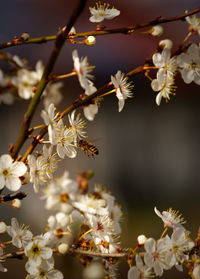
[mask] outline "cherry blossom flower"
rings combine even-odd
[[[153,238],[146,239],[144,246],[146,252],[144,256],[144,261],[147,266],[154,269],[155,274],[156,276],[160,276],[163,274],[163,270],[171,268],[171,267],[168,262],[166,262],[167,253],[169,253],[167,240],[169,242],[168,238],[164,237],[166,238],[159,239],[157,243]]]
[[[16,191],[20,189],[21,185],[21,181],[19,177],[23,176],[26,173],[27,169],[26,165],[22,162],[14,162],[13,164],[13,161],[10,155],[6,154],[0,157],[0,189],[2,189],[5,187],[6,187],[11,191]]]
[[[76,118],[75,117],[75,110],[71,113],[72,114],[67,117],[69,117],[70,129],[72,130],[74,137],[74,141],[75,145],[77,143],[77,139],[85,138],[86,136],[86,132],[84,131],[86,123],[85,121],[80,118],[80,113],[78,114]]]
[[[135,259],[136,263],[136,266],[132,266],[129,270],[128,273],[128,279],[141,279],[145,278],[152,277],[152,273],[151,268],[145,265],[142,260],[141,256],[138,254],[136,254]]]
[[[13,104],[14,100],[14,97],[12,93],[10,88],[7,88],[9,82],[9,78],[6,77],[1,69],[0,70],[0,86],[2,90],[2,91],[0,95],[0,103],[2,102],[8,105],[9,105]]]
[[[47,181],[46,171],[44,159],[43,161],[42,156],[40,156],[37,158],[35,158],[35,156],[31,154],[32,155],[28,155],[27,160],[28,160],[28,164],[30,168],[30,182],[33,183],[34,191],[37,192],[40,185],[44,185]]]
[[[179,227],[184,227],[180,224],[184,224],[185,222],[183,218],[182,219],[181,214],[177,214],[179,213],[171,208],[167,211],[163,211],[161,215],[161,212],[155,207],[154,206],[154,210],[157,215],[161,218],[164,223],[165,226],[172,228]]]
[[[48,108],[52,103],[56,106],[60,103],[62,99],[61,88],[63,87],[63,83],[61,82],[57,82],[55,83],[49,83],[46,88],[43,94],[43,99],[44,97],[43,103],[46,111]]]
[[[171,75],[173,76],[176,71],[177,66],[176,64],[176,60],[173,56],[171,59],[171,53],[169,49],[168,48],[164,48],[162,52],[163,53],[155,53],[152,57],[153,62],[155,66],[159,68],[159,70],[161,69],[165,70],[165,71],[167,75]]]
[[[156,104],[159,106],[161,102],[161,99],[164,98],[167,100],[171,99],[170,98],[170,94],[174,94],[175,89],[174,84],[174,80],[173,76],[170,75],[172,74],[167,74],[164,69],[160,69],[157,73],[157,78],[152,80],[151,85],[152,89],[155,91],[159,91],[159,92],[156,97]]]
[[[118,71],[115,76],[111,76],[111,80],[116,90],[116,95],[118,99],[119,112],[121,112],[123,108],[125,103],[125,99],[130,98],[133,96],[131,92],[131,90],[133,86],[131,83],[132,82],[128,82],[128,78],[124,75],[126,74],[121,73],[121,71]]]
[[[21,225],[20,226],[16,218],[12,218],[11,221],[11,226],[7,226],[7,230],[8,234],[12,237],[12,244],[18,248],[24,248],[28,243],[28,242],[32,240],[33,233],[32,235],[32,233],[27,226]]]
[[[78,190],[78,183],[75,181],[69,178],[69,173],[65,171],[63,175],[59,178],[56,178],[49,183],[48,185],[49,186],[44,189],[44,194],[42,198],[47,200],[46,201],[46,208],[49,210],[54,210],[69,213],[73,210],[73,208],[68,201],[73,201],[76,199],[76,195],[79,193]]]
[[[192,82],[193,80],[196,84],[200,85],[200,48],[196,44],[192,44],[188,49],[186,53],[181,53],[181,54],[177,56],[177,63],[180,68],[179,70],[184,81],[184,82],[188,84]]]
[[[54,145],[57,144],[58,140],[58,135],[57,122],[54,120],[56,120],[58,115],[56,114],[55,113],[55,109],[54,104],[50,104],[47,111],[43,110],[42,109],[41,116],[47,126],[48,124],[48,129],[49,139],[50,143]]]
[[[90,104],[86,106],[84,106],[83,111],[86,118],[90,121],[94,120],[94,118],[98,111],[98,105],[97,100],[99,99],[93,99],[91,104]],[[89,96],[93,94],[97,90],[96,88],[90,80],[89,83],[89,87],[85,91],[85,95]]]
[[[72,202],[73,206],[78,209],[86,213],[101,215],[104,215],[108,213],[107,208],[105,208],[106,203],[105,200],[101,199],[96,199],[87,195],[82,195],[78,197],[77,201]]]
[[[47,261],[43,260],[39,266],[31,264],[29,263],[31,262],[27,262],[26,266],[25,266],[27,271],[29,274],[27,278],[30,279],[62,279],[64,278],[62,273],[54,268],[54,261],[52,257],[51,259]]]
[[[42,261],[43,260],[47,260],[51,258],[53,252],[51,248],[47,247],[46,246],[46,241],[44,237],[42,236],[36,236],[33,240],[28,243],[24,250],[25,254],[28,258],[29,264],[38,265],[40,265]]]
[[[193,16],[189,16],[185,18],[189,25],[190,25],[190,29],[191,29],[196,32],[200,35],[200,19],[195,15],[191,15]]]
[[[90,7],[89,10],[90,8],[91,18],[90,16],[89,20],[94,23],[97,22],[101,22],[105,19],[112,19],[120,14],[120,11],[116,9],[113,6],[111,9],[110,5],[105,3],[102,6],[101,2],[100,2],[95,5],[98,7]]]
[[[72,56],[74,63],[74,70],[78,76],[79,81],[82,88],[86,90],[90,90],[91,83],[90,79],[94,78],[93,77],[90,73],[91,73],[94,67],[94,66],[89,65],[89,63],[87,57],[81,58],[81,59],[79,58],[77,50],[75,50],[72,52]]]
[[[57,153],[60,158],[64,159],[64,158],[66,154],[69,158],[75,158],[77,154],[77,151],[76,151],[74,142],[75,134],[73,129],[69,129],[64,126],[62,119],[60,119],[57,124],[58,134],[57,149]],[[74,123],[73,124],[74,126]]]
[[[188,259],[189,257],[187,253],[188,252],[194,247],[194,242],[189,239],[188,234],[183,227],[180,227],[176,228],[176,226],[171,236],[171,240],[168,236],[169,235],[166,236],[167,240],[168,250],[169,251],[166,257],[166,263],[170,264],[171,266],[176,265],[183,262],[183,261]]]
[[[43,73],[44,68],[41,61],[38,61],[36,65],[36,70],[34,71],[30,71],[26,69],[19,69],[17,73],[17,77],[12,79],[12,81],[14,84],[14,85],[18,87],[18,93],[21,98],[26,99],[30,99],[34,94],[32,89],[35,87],[41,78]]]

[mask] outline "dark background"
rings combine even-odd
[[[123,229],[122,242],[124,247],[135,247],[137,235],[143,233],[148,237],[158,238],[162,234],[163,224],[153,211],[155,205],[162,211],[171,207],[180,211],[187,221],[186,227],[194,238],[198,230],[200,203],[199,205],[200,183],[199,164],[200,160],[199,144],[200,140],[199,125],[200,112],[199,107],[200,99],[198,86],[194,84],[185,85],[179,75],[176,79],[177,91],[167,105],[163,99],[160,108],[155,103],[156,92],[152,91],[149,80],[142,76],[133,77],[134,87],[134,98],[127,100],[122,112],[118,113],[117,99],[113,95],[105,98],[94,121],[87,124],[88,138],[96,144],[100,152],[99,156],[94,159],[88,158],[80,151],[76,159],[65,159],[62,163],[62,168],[57,171],[61,175],[64,169],[69,170],[72,179],[80,170],[93,169],[96,176],[91,180],[91,185],[97,182],[102,184],[111,190],[123,207],[124,213],[122,225]],[[156,38],[145,35],[124,35],[120,34],[101,37],[96,37],[97,43],[92,47],[65,44],[54,70],[54,74],[64,74],[72,71],[73,65],[71,56],[72,50],[77,48],[80,56],[88,56],[90,63],[96,66],[94,73],[96,78],[95,83],[98,88],[110,81],[110,76],[114,74],[119,70],[127,72],[144,63],[145,58],[150,57],[154,52],[160,39],[170,38],[174,43],[174,51],[187,33],[188,24],[183,21],[163,24],[165,34],[160,38]],[[0,42],[8,41],[15,36],[19,36],[25,31],[29,33],[31,37],[36,37],[56,34],[58,27],[64,26],[70,15],[75,1],[63,0],[9,0],[1,2],[0,30]],[[111,21],[105,21],[104,24],[109,28],[123,27],[152,20],[159,16],[167,17],[177,15],[199,6],[199,0],[167,0],[163,1],[155,0],[126,0],[109,2],[121,11],[121,15]],[[44,211],[44,203],[40,199],[38,194],[34,194],[30,185],[23,189],[30,193],[23,203],[21,210],[15,211],[5,205],[1,205],[1,220],[10,225],[10,217],[16,216],[21,223],[29,224],[35,235],[43,232],[47,216],[51,213]],[[16,101],[13,106],[1,105],[0,109],[1,129],[1,154],[7,153],[9,143],[15,143],[28,101]],[[33,69],[40,58],[46,65],[53,46],[53,42],[41,45],[31,45],[15,47],[5,50],[9,53],[28,59]],[[64,99],[58,110],[66,108],[82,91],[75,76],[64,82],[65,86],[63,93]],[[25,278],[24,262],[17,260],[9,260],[4,264],[9,270],[7,274],[1,273],[1,278]],[[60,258],[57,267],[65,271],[65,278],[80,278],[81,275],[77,272],[78,260],[65,259]],[[89,22],[89,6],[94,6],[94,1],[88,1],[88,5],[74,27],[78,33],[95,29],[95,24]],[[166,272],[163,278],[187,278],[187,275],[174,270]],[[125,260],[120,269],[121,278],[126,278],[128,267]],[[33,122],[36,126],[42,123],[40,116],[41,105],[37,111]],[[1,67],[5,69],[5,62],[1,62]],[[199,36],[192,38],[198,43]]]

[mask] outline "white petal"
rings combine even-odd
[[[0,175],[0,190],[4,188],[5,184],[5,180],[4,176]]]
[[[4,167],[2,168],[10,168],[10,167],[12,164],[12,159],[10,155],[6,154],[4,156],[3,154],[0,158],[0,165]]]
[[[18,177],[11,175],[9,175],[6,180],[6,187],[11,191],[16,191],[20,189],[21,185],[21,181]]]
[[[140,279],[140,273],[136,267],[134,266],[133,266],[129,269],[128,274],[128,279]]]
[[[12,166],[11,167],[11,173],[14,175],[18,176],[22,176],[26,173],[27,169],[26,165],[22,162],[14,162]]]

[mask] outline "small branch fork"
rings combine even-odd
[[[97,30],[80,33],[72,34],[74,35],[68,35],[68,32],[65,41],[70,41],[71,38],[75,39],[76,38],[80,38],[90,36],[99,36],[111,34],[130,34],[134,33],[134,30],[156,25],[175,21],[179,20],[183,20],[186,18],[185,17],[193,15],[200,12],[200,8],[196,8],[196,9],[191,10],[180,15],[166,18],[160,17],[157,18],[149,22],[138,24],[123,28],[110,29],[106,30]],[[28,44],[40,44],[48,42],[48,41],[57,40],[57,35],[51,35],[53,36],[48,36],[33,38],[27,39],[29,40],[24,40],[20,38],[18,39],[14,38],[13,40],[0,44],[0,49],[2,49],[14,46]]]

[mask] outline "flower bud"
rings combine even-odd
[[[162,40],[159,42],[159,46],[164,49],[165,48],[171,49],[173,45],[173,42],[169,39],[164,39],[166,40]]]
[[[24,41],[25,41],[29,40],[30,36],[27,32],[25,32],[21,34],[20,38]]]
[[[143,246],[147,239],[145,235],[139,235],[137,238],[138,247],[139,246]]]
[[[161,36],[163,33],[163,27],[159,25],[155,25],[157,26],[151,27],[153,28],[149,30],[149,33],[153,36]]]
[[[17,199],[14,199],[11,203],[12,207],[16,209],[19,209],[21,206],[21,200]]]
[[[7,228],[6,224],[2,221],[0,223],[0,234],[3,233],[5,233],[7,229]]]
[[[58,247],[58,252],[63,255],[67,253],[69,250],[69,245],[65,243],[61,243]]]
[[[89,46],[93,46],[96,42],[96,38],[93,36],[88,36],[86,40],[85,39],[85,44]]]

